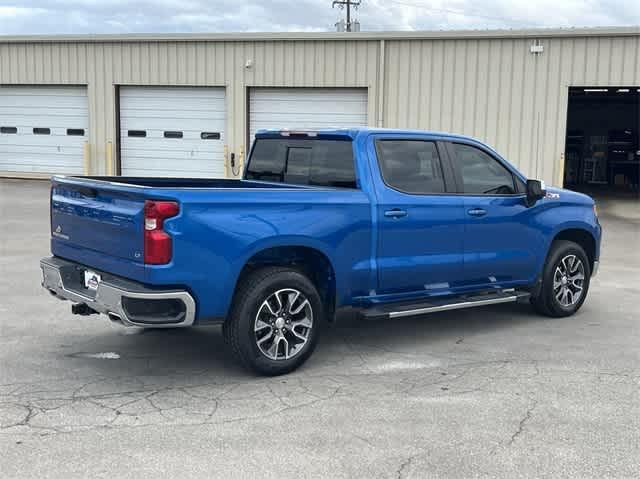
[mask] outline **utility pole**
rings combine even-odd
[[[352,5],[356,10],[360,5],[362,0],[334,0],[332,3],[332,8],[334,8],[337,4],[340,9],[346,8],[346,31],[349,32],[353,31],[351,19],[351,9]]]

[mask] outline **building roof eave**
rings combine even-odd
[[[101,43],[134,42],[230,42],[253,41],[334,41],[409,40],[468,39],[496,39],[529,38],[540,39],[544,38],[581,37],[640,36],[640,26],[627,26],[623,27],[561,28],[482,30],[399,31],[377,31],[344,33],[332,32],[274,32],[208,33],[124,34],[102,34],[18,35],[0,36],[0,43],[79,43],[94,42]]]

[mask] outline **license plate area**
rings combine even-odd
[[[84,270],[84,287],[91,291],[96,291],[101,281],[101,275],[93,271],[89,270]]]

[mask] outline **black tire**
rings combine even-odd
[[[544,268],[542,278],[542,285],[538,295],[532,298],[531,302],[538,313],[551,317],[565,317],[570,316],[577,312],[584,302],[587,296],[590,282],[591,268],[587,255],[581,246],[571,241],[560,240],[554,242],[551,247]],[[582,290],[580,297],[574,304],[564,305],[561,302],[556,296],[556,291],[554,291],[554,276],[563,259],[573,255],[582,262],[584,273],[584,279],[581,284]]]
[[[315,285],[299,270],[283,267],[265,267],[247,274],[239,282],[228,317],[223,325],[223,333],[225,341],[237,360],[246,368],[263,375],[273,376],[289,373],[302,365],[312,354],[318,341],[321,323],[325,320],[324,306]],[[308,301],[311,310],[312,328],[302,328],[308,335],[306,341],[291,358],[272,359],[260,350],[254,329],[260,309],[265,301],[284,289],[293,289],[299,291]],[[290,346],[288,344],[276,345],[275,352],[276,356]],[[273,325],[267,333],[277,331]],[[290,336],[289,339],[298,340]]]

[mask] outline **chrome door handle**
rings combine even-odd
[[[407,212],[404,210],[399,209],[395,208],[395,209],[388,210],[384,212],[384,216],[387,217],[398,218],[407,216]]]
[[[469,210],[468,209],[468,214],[472,216],[479,217],[483,216],[487,214],[487,211],[481,208],[474,208]]]

